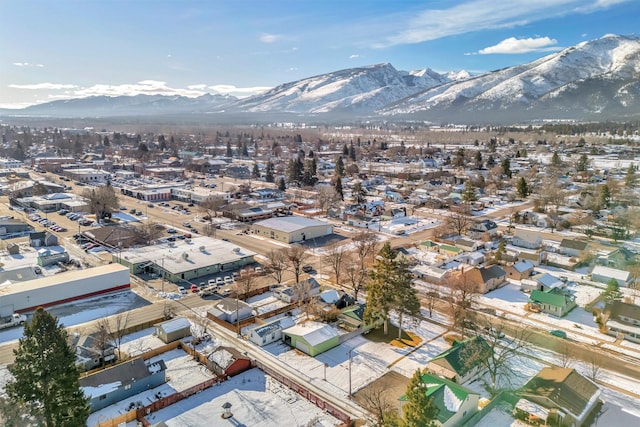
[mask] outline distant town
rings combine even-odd
[[[79,128],[61,127],[63,121],[16,119],[14,124],[0,124],[0,415],[3,425],[68,425],[59,420],[80,420],[90,427],[135,426],[298,426],[628,426],[640,424],[640,160],[638,123],[569,123],[505,127],[375,123],[342,126],[299,123],[228,125],[93,124],[85,118]],[[29,377],[51,371],[67,380],[29,386]],[[65,359],[69,369],[52,370]]]

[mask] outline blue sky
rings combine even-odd
[[[55,0],[0,0],[0,106],[22,106],[59,99],[98,95],[157,93],[197,96],[206,92],[247,96],[282,83],[341,69],[387,62],[404,71],[429,68],[441,72],[459,70],[479,73],[527,62],[566,47],[611,33],[629,35],[637,31],[640,0],[347,0],[157,0]]]

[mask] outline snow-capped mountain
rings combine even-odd
[[[640,85],[640,38],[608,35],[590,42],[584,42],[527,64],[511,67],[458,81],[453,81],[418,93],[380,111],[384,115],[417,114],[441,118],[454,113],[469,117],[474,114],[484,118],[489,114],[529,114],[540,118],[588,116],[607,113],[618,114],[640,114],[638,98]]]
[[[334,116],[346,120],[358,117],[383,116],[387,119],[403,118],[464,123],[509,123],[549,119],[598,120],[640,118],[640,38],[633,36],[606,35],[598,39],[582,43],[528,63],[474,76],[465,71],[439,73],[428,68],[411,71],[399,71],[388,63],[341,70],[282,84],[264,93],[243,99],[209,94],[194,98],[176,96],[144,95],[111,98],[101,97],[56,101],[19,110],[0,111],[5,114],[45,115],[63,117],[89,117],[171,115],[215,112],[218,118],[233,114],[252,120],[259,119],[260,115],[273,119],[285,114]]]
[[[248,112],[272,112],[276,111],[296,113],[322,113],[342,111],[349,111],[357,113],[369,113],[420,91],[449,81],[446,77],[428,69],[417,72],[403,72],[396,70],[389,62],[366,67],[346,69],[280,85],[262,94],[239,101],[233,108]]]
[[[55,101],[32,106],[21,110],[10,110],[14,113],[18,111],[22,114],[37,115],[44,115],[58,117],[105,117],[128,116],[140,116],[218,111],[226,106],[238,100],[234,97],[215,94],[206,94],[196,98],[180,96],[150,95],[120,96],[115,97],[103,96],[94,96],[90,97]]]

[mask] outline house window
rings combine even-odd
[[[126,384],[128,385],[125,385],[124,389],[127,390],[131,389],[131,384]]]

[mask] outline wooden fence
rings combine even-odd
[[[116,417],[98,424],[94,427],[119,427],[121,424],[126,423],[133,421],[137,419],[137,410],[132,410],[127,412]]]

